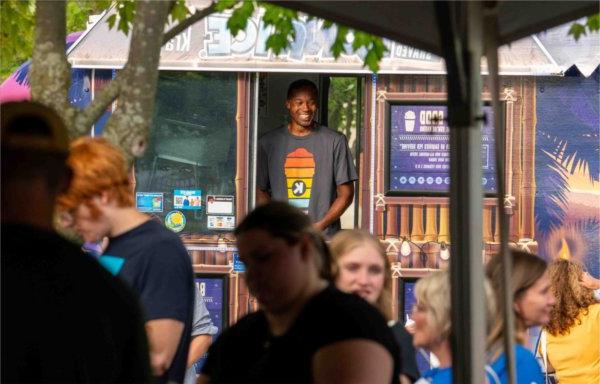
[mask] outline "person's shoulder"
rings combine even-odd
[[[524,371],[531,371],[536,374],[540,369],[538,362],[532,351],[525,347],[519,344],[515,345],[515,361],[516,359],[518,369]]]
[[[346,138],[344,134],[340,132],[326,126],[322,125],[317,125],[315,132],[319,135],[323,136],[324,137],[328,137],[334,140],[339,140],[344,139]]]
[[[266,319],[261,310],[257,312],[251,313],[244,316],[231,326],[223,330],[223,332],[219,335],[217,340],[219,344],[239,343],[244,341],[249,338],[260,337],[261,334],[269,332],[268,331]]]
[[[274,140],[278,140],[286,133],[287,129],[285,126],[280,126],[278,127],[270,130],[260,136],[259,141],[261,143],[268,143],[273,141]]]
[[[181,240],[177,234],[163,226],[162,224],[154,220],[151,219],[141,224],[137,228],[139,236],[142,237],[145,244],[150,247],[165,247],[163,246],[171,247],[175,245],[178,248],[185,249]]]
[[[600,316],[600,303],[592,303],[588,308],[589,316],[592,317],[596,317],[596,318]]]
[[[424,372],[421,379],[415,383],[418,384],[425,383],[438,384],[444,384],[448,383],[448,384],[452,383],[452,370],[451,366],[446,368],[433,368],[429,370]]]
[[[541,368],[537,360],[532,352],[524,346],[517,344],[515,347],[515,357],[519,379],[519,383],[532,383],[543,384],[543,378]]]
[[[356,295],[342,292],[332,286],[328,286],[325,290],[316,296],[309,308],[310,313],[316,315],[324,325],[326,324],[341,331],[341,327],[346,327],[350,331],[353,327],[355,332],[362,332],[368,334],[382,331],[391,333],[384,318],[376,308]]]

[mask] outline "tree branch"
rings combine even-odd
[[[73,137],[77,137],[85,134],[97,120],[111,103],[119,97],[124,83],[127,77],[125,73],[127,66],[119,74],[96,94],[92,102],[84,109],[77,114],[75,118],[75,123],[71,135]],[[166,32],[163,36],[161,45],[163,45],[192,25],[217,10],[214,1],[210,6],[201,10],[196,10],[194,14],[179,23]]]
[[[76,115],[72,133],[71,134],[72,137],[78,137],[87,134],[92,125],[99,119],[106,109],[120,94],[121,88],[126,81],[127,76],[126,75],[127,68],[125,68],[117,74],[118,75],[97,93],[90,104]]]
[[[170,40],[181,33],[186,29],[195,23],[213,13],[216,11],[216,6],[213,1],[210,6],[201,10],[196,10],[191,16],[180,22],[169,30],[163,34],[162,46]]]

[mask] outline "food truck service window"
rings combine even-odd
[[[386,195],[435,195],[441,196],[449,194],[450,180],[450,153],[448,115],[448,108],[443,102],[403,101],[401,102],[392,102],[387,105],[387,132],[388,138],[386,152]],[[482,186],[485,194],[494,194],[496,186],[495,144],[493,122],[493,108],[489,105],[483,106],[484,121],[482,127],[482,146],[481,150],[482,168]]]
[[[236,123],[236,73],[174,72],[161,71],[158,83],[155,112],[149,147],[144,156],[136,162],[136,205],[139,210],[150,214],[170,229],[181,234],[207,234],[233,230],[235,226]]]

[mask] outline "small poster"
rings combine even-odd
[[[246,270],[245,264],[240,260],[239,255],[236,251],[234,254],[233,252],[233,271],[239,273],[244,273]]]
[[[208,195],[206,205],[206,213],[209,215],[234,215],[234,196],[228,195]]]
[[[177,209],[188,210],[200,210],[202,207],[202,190],[174,190],[173,197],[173,208]]]
[[[208,229],[223,230],[233,230],[235,227],[235,216],[207,216],[207,225]]]
[[[180,211],[175,210],[168,213],[165,218],[165,226],[174,232],[181,232],[185,227],[187,221],[185,215]]]
[[[163,193],[147,192],[136,192],[136,205],[137,209],[141,212],[162,212],[164,208],[164,197]]]

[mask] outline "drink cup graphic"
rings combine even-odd
[[[302,210],[307,214],[310,200],[313,178],[315,171],[315,163],[313,154],[303,148],[298,148],[286,156],[284,167],[286,178],[288,197],[288,202],[292,205]]]
[[[412,110],[410,110],[405,113],[404,117],[405,121],[405,128],[407,132],[413,132],[415,124],[416,115],[415,114]]]

